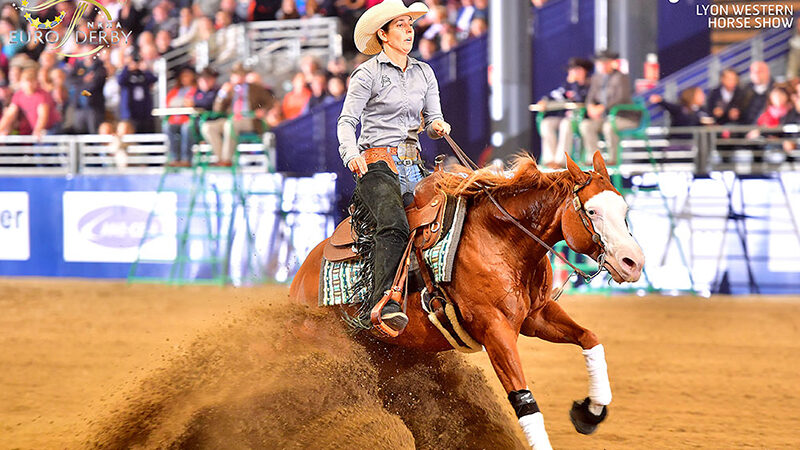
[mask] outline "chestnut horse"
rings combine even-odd
[[[479,343],[483,345],[516,413],[523,431],[532,447],[537,449],[550,448],[541,412],[528,388],[516,343],[520,334],[558,343],[571,343],[582,347],[589,376],[589,396],[581,403],[575,403],[570,415],[577,431],[588,435],[604,419],[611,396],[603,347],[595,334],[574,322],[552,297],[552,270],[546,249],[509,221],[487,197],[481,186],[490,192],[510,214],[549,245],[565,240],[571,249],[601,262],[616,282],[634,282],[639,279],[644,262],[642,251],[629,232],[626,221],[627,205],[621,195],[612,185],[601,154],[594,154],[593,171],[583,172],[568,156],[566,172],[541,173],[532,158],[518,157],[511,172],[499,173],[484,169],[466,173],[438,172],[437,187],[449,194],[466,196],[469,202],[451,282],[440,286],[460,309],[464,329]],[[421,307],[419,294],[409,294],[407,301],[408,327],[396,338],[379,338],[387,343],[420,350],[437,352],[453,349],[430,321]],[[313,249],[299,270],[290,288],[290,296],[297,301],[316,306],[324,242]],[[352,315],[355,307],[347,307]]]

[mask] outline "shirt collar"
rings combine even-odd
[[[400,69],[402,69],[398,66],[387,56],[383,50],[377,55],[377,59],[379,63],[387,63],[392,65]],[[407,55],[408,61],[408,68],[412,65],[419,65],[420,61]]]

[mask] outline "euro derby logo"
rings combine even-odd
[[[729,4],[696,5],[696,15],[708,17],[708,28],[745,29],[790,28],[793,23],[793,5],[787,5],[759,3],[734,3]],[[677,2],[669,0],[672,4]]]
[[[65,29],[55,29],[61,25],[66,14],[63,10],[55,18],[43,20],[33,13],[45,11],[59,4],[71,0],[48,0],[38,5],[31,5],[29,0],[21,0],[21,4],[17,7],[30,26],[30,30],[26,31],[12,30],[9,41],[13,44],[26,44],[32,41],[41,44],[57,44],[55,48],[60,49],[72,39],[77,44],[85,44],[96,45],[93,49],[78,53],[68,53],[60,50],[59,54],[68,57],[83,57],[93,55],[106,47],[122,42],[127,43],[132,32],[123,30],[121,25],[117,22],[112,22],[112,17],[108,10],[96,0],[79,0],[69,25]],[[96,7],[101,15],[105,17],[106,22],[87,22],[87,31],[77,30],[78,21],[82,18],[85,12],[92,7]]]

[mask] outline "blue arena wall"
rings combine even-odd
[[[139,265],[136,276],[167,278],[178,247],[176,238],[187,222],[186,210],[192,186],[192,174],[187,172],[167,176],[163,193],[156,195],[161,175],[123,175],[56,177],[49,176],[0,178],[0,276],[84,277],[89,278],[126,278],[139,251],[146,257],[164,261]],[[253,278],[285,281],[291,277],[312,248],[331,233],[334,223],[331,215],[335,175],[323,173],[303,178],[294,178],[265,173],[241,175],[241,185],[253,192],[247,199],[248,222],[254,241],[249,248],[245,242],[244,211],[231,208],[231,174],[209,174],[206,201],[221,214],[210,214],[214,233],[227,233],[226,229],[232,222],[230,273],[235,284],[245,283],[246,272],[253,266],[244,267],[248,252],[260,261],[263,271]],[[194,263],[188,270],[190,278],[207,278],[211,269],[205,263]],[[148,232],[149,240],[139,249],[147,218],[154,209],[157,230]],[[188,252],[204,254],[213,244],[202,242],[199,246],[188,246]],[[201,213],[194,218],[206,226]]]

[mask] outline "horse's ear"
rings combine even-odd
[[[588,175],[580,169],[576,163],[572,159],[569,154],[565,152],[567,165],[567,169],[569,172],[573,181],[576,183],[583,183]]]
[[[610,179],[605,163],[600,151],[596,151],[593,156],[593,163],[594,171],[598,173],[610,181]]]

